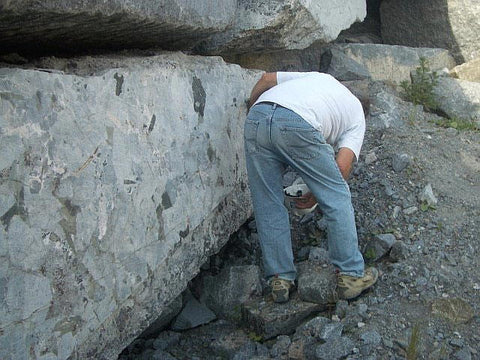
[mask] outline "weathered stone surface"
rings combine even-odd
[[[171,331],[166,331],[164,332],[163,332],[154,340],[152,345],[153,349],[158,350],[164,350],[171,346],[172,346],[176,345],[179,341],[181,337],[180,333],[175,332]]]
[[[428,48],[416,48],[378,44],[334,44],[322,57],[322,62],[324,65],[324,70],[340,80],[356,80],[368,78],[373,80],[399,83],[404,80],[410,80],[410,72],[419,66],[420,56],[428,60],[429,65],[432,70],[437,70],[445,68],[451,68],[455,66],[455,60],[449,55],[448,50]],[[331,57],[330,61],[324,60],[327,57]]]
[[[255,344],[244,331],[240,329],[230,322],[221,319],[211,323],[182,333],[182,340],[178,343],[166,349],[178,359],[184,358],[203,359],[207,357],[205,353],[208,353],[208,357],[214,358],[218,357],[223,358],[233,359],[237,353],[243,349],[253,346],[253,350],[257,350]],[[185,357],[185,350],[189,348],[191,352]],[[258,353],[250,355],[259,355]]]
[[[118,0],[100,2],[92,0],[83,1],[77,0],[66,2],[58,0],[35,2],[28,0],[14,1],[1,1],[0,6],[0,53],[16,52],[23,53],[34,52],[47,53],[51,51],[76,52],[88,49],[114,49],[160,47],[168,49],[192,49],[207,54],[236,53],[282,49],[304,49],[318,39],[325,43],[334,40],[342,30],[349,28],[352,23],[363,20],[366,15],[366,0],[330,1],[287,0],[275,1],[230,0],[226,1],[214,0],[205,1],[175,0],[136,1]]]
[[[178,52],[155,57],[131,59],[127,65],[103,71],[101,75],[80,77],[56,72],[10,69],[0,69],[0,210],[0,280],[2,292],[0,299],[0,358],[7,360],[55,356],[59,358],[115,358],[122,348],[159,316],[183,290],[209,256],[219,250],[251,213],[244,161],[242,131],[246,99],[258,76],[257,72],[241,70],[237,65],[227,65],[219,58],[189,57]]]
[[[0,1],[0,47],[2,54],[9,51],[46,53],[50,51],[77,52],[84,49],[93,49],[162,47],[179,49],[192,46],[213,32],[222,31],[229,27],[236,15],[237,0],[212,0],[206,1],[176,0],[133,1],[125,0],[100,1],[90,0],[73,0],[68,2],[57,0],[38,1],[21,0],[17,1]]]
[[[350,338],[346,337],[337,337],[330,339],[323,344],[317,346],[315,351],[316,359],[323,360],[332,360],[343,359],[352,352],[355,346],[354,342]]]
[[[314,344],[318,342],[325,326],[331,324],[331,320],[322,316],[317,316],[296,329],[292,339],[292,343],[289,349],[289,359],[307,359],[314,358],[315,348]]]
[[[320,69],[323,49],[328,46],[321,40],[314,43],[306,49],[296,50],[282,50],[272,51],[250,52],[239,54],[223,54],[222,56],[226,61],[238,64],[245,68],[254,69],[259,69],[270,72],[279,71],[319,71]]]
[[[289,336],[285,335],[281,335],[276,338],[276,342],[272,347],[270,354],[273,358],[283,358],[288,354],[288,350],[291,344],[291,340]]]
[[[453,119],[457,118],[465,120],[475,120],[480,127],[480,83],[461,80],[445,77],[440,77],[438,80],[438,84],[434,89],[435,98],[439,106],[439,109]]]
[[[477,38],[480,31],[480,2],[476,0],[433,0],[428,2],[413,0],[398,1],[394,0],[386,0],[381,2],[380,12],[381,10],[382,37],[386,43],[418,47],[429,47],[449,49],[459,63],[472,59],[480,55],[480,43]]]
[[[390,88],[379,82],[375,82],[371,88],[371,97],[372,101],[370,107],[370,116],[367,120],[368,125],[372,127],[381,129],[393,127],[400,127],[404,126],[405,122],[409,120],[405,114],[412,114],[412,117],[419,117],[423,112],[423,108],[420,106],[415,106],[411,103],[404,101],[398,97],[398,93],[395,92]]]
[[[330,264],[330,260],[327,249],[320,247],[314,247],[310,249],[308,260],[311,262],[315,262],[324,265]]]
[[[361,354],[365,356],[372,353],[375,348],[381,344],[382,338],[380,334],[375,330],[371,331],[369,331],[365,332],[360,335],[360,338],[362,342],[359,349]]]
[[[407,259],[409,252],[407,245],[402,241],[398,240],[392,246],[390,253],[390,257],[394,262],[401,261]]]
[[[247,265],[243,266],[235,266],[224,268],[218,276],[206,276],[204,279],[204,289],[202,295],[202,299],[217,315],[238,320],[241,315],[241,309],[240,305],[245,302],[252,299],[253,296],[260,296],[262,291],[260,270],[258,266],[252,265]]]
[[[450,70],[450,75],[461,80],[476,82],[480,82],[480,57],[477,58],[463,64],[457,66]]]
[[[282,334],[291,334],[301,323],[304,320],[312,314],[324,310],[323,306],[317,304],[299,301],[295,296],[286,303],[282,304],[277,304],[270,300],[266,301],[263,299],[255,299],[243,305],[242,310],[242,320],[245,325],[249,327],[258,334],[262,335],[266,339]]]
[[[199,302],[191,293],[187,293],[187,297],[185,306],[176,318],[171,327],[173,331],[179,331],[194,328],[198,326],[206,324],[216,319],[216,315],[204,304]]]
[[[410,164],[411,163],[411,159],[409,155],[405,153],[400,153],[402,154],[397,154],[393,155],[392,160],[392,167],[394,171],[398,173],[402,171],[407,168]]]
[[[208,53],[225,53],[230,54],[281,49],[305,49],[317,40],[329,42],[335,39],[342,30],[349,28],[352,23],[363,20],[366,15],[366,0],[353,0],[343,1],[337,0],[323,1],[295,0],[267,1],[239,0],[237,11],[232,27],[226,31],[216,34],[199,46],[199,50]]]
[[[336,282],[336,277],[334,269],[332,265],[325,267],[312,262],[306,261],[297,265],[298,277],[297,276],[298,288],[298,296],[304,301],[315,303],[326,307],[330,304],[334,304],[338,300],[335,291],[337,283]]]
[[[433,191],[432,186],[431,184],[427,184],[420,195],[420,196],[419,200],[424,203],[430,206],[436,206],[438,202],[438,200],[434,194]]]
[[[182,295],[180,295],[169,304],[158,318],[152,323],[149,326],[139,337],[144,338],[149,338],[153,337],[157,335],[179,314],[182,309]]]
[[[313,318],[297,328],[293,337],[294,340],[302,338],[307,338],[311,337],[317,340],[319,340],[323,330],[326,325],[331,323],[331,320],[323,316],[318,316]]]
[[[330,49],[326,50],[322,56],[322,60],[321,64],[324,66],[321,70],[330,74],[341,81],[350,81],[367,79],[371,79],[370,73],[366,67],[350,57],[343,51],[335,47],[331,47]]]
[[[388,234],[379,234],[370,239],[367,244],[364,252],[365,256],[368,260],[375,261],[379,260],[382,257],[391,249],[396,240],[395,235],[386,233]]]
[[[457,324],[462,323],[466,323],[472,319],[475,314],[473,309],[471,305],[464,300],[460,298],[442,298],[440,299],[436,299],[433,301],[431,306],[433,314],[443,317]]]

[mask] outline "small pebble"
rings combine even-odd
[[[418,211],[418,208],[416,206],[412,206],[408,208],[403,210],[403,211],[405,215],[411,215]]]
[[[378,159],[375,153],[373,152],[371,152],[367,154],[365,158],[365,162],[368,166],[369,165],[373,163],[378,160]]]

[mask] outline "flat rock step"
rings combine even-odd
[[[258,298],[244,304],[242,308],[242,322],[246,325],[259,336],[266,340],[282,334],[290,334],[309,317],[319,312],[327,310],[327,306],[323,304],[318,304],[301,301],[298,296],[295,292],[287,303],[279,304],[274,302],[270,295],[266,298]]]

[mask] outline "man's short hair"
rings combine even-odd
[[[365,97],[359,97],[359,100],[362,105],[363,111],[366,118],[370,113],[370,99]]]

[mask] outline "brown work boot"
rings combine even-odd
[[[295,284],[291,281],[279,278],[273,278],[270,282],[270,283],[272,290],[272,295],[274,302],[279,303],[283,303],[288,301],[290,292],[294,285]]]
[[[357,297],[365,290],[373,286],[376,282],[379,274],[377,269],[373,267],[365,269],[363,277],[356,277],[345,275],[339,274],[337,282],[337,292],[340,299],[349,300]]]

